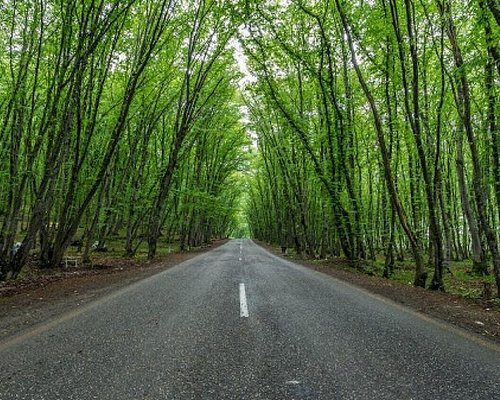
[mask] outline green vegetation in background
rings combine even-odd
[[[88,262],[94,243],[99,251],[109,247],[114,238],[122,237],[120,253],[132,256],[142,252],[146,244],[149,259],[157,255],[159,241],[174,241],[182,248],[197,247],[214,239],[226,237],[232,232],[240,190],[235,182],[235,173],[243,167],[248,139],[241,123],[238,83],[240,76],[231,46],[238,24],[233,16],[237,1],[120,0],[110,1],[49,1],[36,2],[3,2],[0,6],[0,141],[0,279],[15,278],[34,257],[43,268],[57,267],[72,244],[80,243],[83,259]]]
[[[500,22],[497,2],[445,0],[425,1],[390,0],[357,2],[337,0],[325,1],[294,0],[286,2],[247,2],[244,28],[241,38],[255,81],[247,87],[245,98],[249,112],[249,127],[258,137],[259,158],[255,165],[255,178],[250,186],[249,223],[254,237],[311,258],[346,257],[356,268],[369,269],[376,260],[383,258],[383,276],[399,276],[402,260],[410,261],[413,272],[405,272],[405,281],[439,290],[454,289],[450,277],[456,261],[469,260],[471,273],[500,285],[500,248],[499,244],[500,208],[500,85]]]
[[[171,241],[183,249],[198,247],[216,238],[253,236],[310,258],[344,257],[360,270],[382,265],[382,274],[440,290],[455,290],[452,276],[463,281],[456,263],[467,262],[472,274],[500,286],[500,120],[500,23],[497,2],[446,0],[319,1],[183,0],[40,1],[0,3],[0,112],[0,279],[16,278],[28,262],[35,260],[43,268],[57,267],[78,242],[84,259],[88,262],[93,248],[111,248],[121,254],[154,257]],[[242,88],[240,48],[244,52],[250,74]]]

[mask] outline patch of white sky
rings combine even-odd
[[[238,38],[231,39],[229,46],[234,50],[234,57],[241,75],[238,84],[242,97],[247,95],[246,87],[251,84],[257,82],[257,77],[252,72],[249,67],[248,59],[245,53],[242,45],[240,41],[242,39],[248,38],[250,34],[247,28],[243,25],[241,25],[238,30],[239,30]],[[242,103],[240,110],[242,115],[241,122],[246,128],[248,134],[252,140],[254,148],[256,146],[257,136],[255,132],[249,127],[250,122],[250,111],[246,105]],[[292,0],[264,0],[260,5],[276,5],[276,2],[280,7],[284,8],[288,7],[292,2]]]
[[[248,66],[248,59],[244,52],[241,42],[236,38],[232,38],[230,42],[230,46],[234,52],[234,57],[237,63],[240,72],[242,76],[238,83],[241,90],[244,90],[247,85],[256,82],[257,78],[253,75]],[[240,37],[245,37],[249,34],[244,27],[240,27]]]
[[[248,63],[248,59],[239,38],[244,38],[249,36],[248,30],[243,25],[239,27],[239,33],[238,38],[236,37],[232,38],[229,44],[233,51],[235,61],[241,74],[241,78],[238,80],[238,84],[241,96],[246,96],[246,86],[256,82],[257,78],[250,70]],[[255,132],[249,129],[250,119],[250,111],[244,103],[239,106],[241,114],[241,124],[246,127],[247,132],[255,147],[257,138]]]
[[[240,89],[244,90],[247,84],[255,83],[258,79],[251,72],[248,66],[248,59],[245,54],[239,39],[234,38],[230,41],[230,45],[234,51],[234,55],[240,71],[242,75],[242,77],[239,82]],[[260,6],[264,7],[274,5],[278,5],[284,9],[288,7],[292,2],[294,0],[257,0],[260,4]],[[243,39],[248,38],[250,34],[247,28],[243,25],[238,28],[239,33],[238,37]]]

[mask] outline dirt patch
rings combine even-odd
[[[446,293],[433,291],[375,276],[371,276],[351,268],[347,262],[341,259],[325,261],[305,260],[290,256],[283,256],[278,248],[259,242],[255,242],[274,254],[287,259],[291,259],[296,263],[327,274],[347,282],[351,283],[406,306],[415,310],[481,335],[495,342],[500,344],[500,303],[496,300],[487,301],[480,299],[470,299],[453,295]]]
[[[193,250],[195,251],[173,253],[151,261],[108,257],[103,257],[91,268],[77,268],[73,269],[48,271],[39,276],[18,281],[0,283],[0,340],[14,336],[35,325],[46,321],[63,313],[88,303],[113,291],[153,275],[226,243],[226,241],[216,241],[209,247]]]

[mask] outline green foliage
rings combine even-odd
[[[198,246],[215,238],[250,235],[291,249],[299,255],[321,258],[343,255],[356,265],[372,261],[382,271],[409,282],[419,281],[428,261],[434,272],[433,287],[455,286],[443,273],[450,260],[471,258],[493,270],[496,283],[500,285],[498,230],[500,225],[499,96],[499,28],[488,2],[439,1],[435,2],[379,1],[209,1],[125,0],[81,2],[52,0],[43,2],[16,1],[0,3],[0,165],[0,279],[16,275],[34,252],[45,267],[58,263],[74,237],[84,238],[83,253],[88,257],[91,244],[121,237],[125,254],[132,255],[148,247],[149,257],[155,256],[156,242],[178,240],[181,247]],[[252,77],[242,91],[236,55],[243,48]],[[415,259],[415,279],[411,279],[413,265],[402,268],[401,257]],[[25,243],[16,255],[11,251],[14,241]]]
[[[248,34],[242,40],[256,82],[247,88],[246,102],[250,110],[249,128],[257,134],[260,156],[253,166],[255,177],[250,186],[250,198],[247,208],[250,229],[255,237],[285,247],[295,247],[297,252],[320,258],[343,255],[354,262],[380,258],[380,273],[390,267],[386,260],[408,257],[410,251],[417,266],[410,262],[406,269],[396,262],[396,271],[387,272],[399,280],[414,283],[424,275],[427,256],[434,271],[433,288],[456,290],[445,274],[445,265],[454,259],[480,258],[484,260],[489,249],[493,263],[491,279],[500,285],[499,242],[494,227],[500,224],[500,175],[498,151],[499,92],[496,83],[499,77],[498,40],[500,30],[485,2],[405,2],[397,0],[378,2],[323,2],[298,0],[282,5],[253,2],[246,8]],[[463,111],[470,114],[470,122]]]
[[[230,11],[231,2],[202,0],[194,2],[139,0],[86,2],[60,1],[34,2],[3,2],[0,20],[0,46],[7,51],[0,52],[0,278],[18,275],[32,251],[39,255],[42,266],[57,264],[74,237],[84,240],[83,252],[87,256],[95,240],[103,246],[112,238],[121,237],[121,250],[113,243],[114,251],[130,255],[143,251],[153,215],[157,213],[163,235],[159,241],[186,239],[186,246],[196,246],[227,235],[234,228],[237,203],[241,192],[234,183],[237,171],[245,168],[245,147],[249,142],[240,122],[237,88],[237,71],[234,65],[233,50],[227,45],[236,30]],[[155,199],[161,177],[170,167],[172,178],[170,194],[159,204]],[[10,251],[15,240],[26,244],[16,256]],[[179,159],[168,168],[175,147]],[[20,231],[19,219],[29,230]]]

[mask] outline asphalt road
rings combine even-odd
[[[234,240],[225,245],[115,293],[7,342],[0,343],[0,399],[114,399],[398,399],[500,399],[500,351],[493,345],[487,346],[478,339],[454,328],[421,317],[417,314],[325,275],[280,259],[247,240]]]

